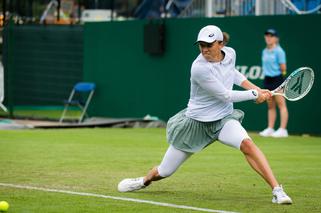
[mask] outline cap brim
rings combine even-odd
[[[269,35],[273,36],[278,37],[278,35],[274,33],[269,32],[265,32],[267,33],[264,33],[264,35]]]
[[[209,44],[215,42],[216,40],[211,41],[213,40],[209,41],[204,40],[206,39],[202,40],[201,39],[197,40],[195,43],[194,41],[194,45],[200,43],[198,42],[202,42],[209,43]]]

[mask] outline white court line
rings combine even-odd
[[[199,211],[207,212],[224,213],[238,213],[236,212],[217,210],[204,208],[192,207],[193,206],[178,205],[169,203],[165,203],[147,200],[137,199],[133,198],[119,197],[106,195],[90,193],[80,192],[69,191],[65,190],[53,189],[38,187],[28,186],[24,185],[20,185],[5,183],[0,183],[0,186],[7,187],[25,189],[42,191],[49,192],[54,192],[68,194],[83,196],[95,197],[109,199],[126,201],[140,203],[144,203],[158,206],[162,206],[174,208],[185,209]]]

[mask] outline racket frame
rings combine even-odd
[[[279,95],[280,95],[286,98],[287,100],[292,101],[296,101],[301,99],[302,98],[309,92],[313,85],[314,79],[314,71],[309,67],[301,67],[292,72],[281,85],[272,91],[271,90],[272,96]],[[303,94],[302,93],[299,97],[291,99],[285,96],[284,91],[287,85],[287,82],[289,82],[291,78],[304,69],[308,69],[311,70],[311,79],[312,79],[309,84],[308,87]],[[281,92],[276,92],[278,91],[283,91]]]

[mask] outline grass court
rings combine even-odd
[[[279,181],[293,200],[294,204],[289,206],[283,206],[272,204],[271,190],[255,172],[249,166],[240,152],[217,142],[208,147],[200,153],[194,155],[170,178],[154,183],[147,189],[132,193],[118,193],[117,188],[118,182],[124,178],[142,176],[151,168],[160,162],[167,148],[165,129],[98,129],[36,130],[5,130],[0,132],[0,183],[20,185],[78,192],[92,193],[120,197],[132,198],[218,210],[237,212],[283,212],[299,213],[306,212],[321,212],[321,137],[313,137],[291,136],[285,139],[262,138],[255,134],[250,135],[266,155]],[[7,200],[10,205],[9,213],[20,212],[30,213],[37,212],[47,213],[52,212],[107,212],[195,212],[198,211],[182,209],[125,201],[34,190],[0,186],[0,200]]]

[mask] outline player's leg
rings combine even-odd
[[[144,183],[147,187],[152,181],[155,181],[171,176],[183,163],[186,160],[193,154],[191,153],[184,152],[182,151],[177,149],[171,145],[170,145],[166,153],[165,154],[161,163],[158,167],[154,167],[144,178]]]
[[[149,185],[150,185],[152,181],[156,181],[170,176],[183,164],[185,160],[189,158],[192,154],[192,153],[183,152],[183,151],[177,149],[171,145],[170,145],[166,152],[160,165],[151,169],[145,177],[143,177],[127,179],[122,180],[118,185],[118,189],[120,192],[124,192],[135,191],[144,188]]]
[[[260,133],[261,136],[266,136],[264,137],[270,136],[274,133],[274,129],[276,118],[277,113],[276,110],[276,103],[274,97],[270,98],[272,99],[267,100],[268,112],[268,127],[262,131]]]
[[[243,152],[247,160],[253,169],[262,176],[265,181],[271,186],[272,190],[273,197],[272,200],[273,203],[282,204],[292,204],[292,200],[291,199],[284,191],[281,185],[279,185],[265,156],[261,150],[254,144],[252,140],[248,139],[244,139],[242,143],[240,148],[242,152]]]
[[[219,136],[219,141],[224,144],[234,147],[241,150],[244,154],[247,160],[253,169],[261,175],[272,188],[278,185],[278,184],[274,176],[264,155],[251,140],[246,131],[237,120],[228,120],[225,124],[221,130]]]
[[[279,185],[273,173],[265,156],[259,148],[255,145],[251,139],[244,139],[240,147],[240,149],[245,156],[246,159],[254,170],[260,174],[264,179],[271,187],[272,189],[277,186]]]
[[[288,112],[285,99],[283,96],[274,96],[277,107],[278,106],[280,113],[280,127],[276,132],[271,135],[274,137],[287,137],[288,135],[287,129],[286,129],[288,121]]]
[[[262,176],[265,181],[270,185],[273,191],[273,196],[278,196],[275,201],[274,199],[271,201],[278,203],[292,203],[291,199],[285,194],[282,188],[278,183],[272,171],[266,158],[259,148],[256,146],[248,135],[246,131],[237,120],[229,120],[222,128],[219,134],[219,141],[224,144],[240,149],[244,155],[246,159],[250,165],[258,174]]]

